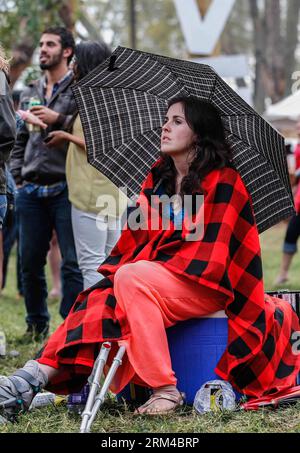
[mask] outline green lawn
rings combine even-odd
[[[262,410],[255,412],[245,412],[215,413],[202,416],[196,415],[191,408],[187,407],[176,415],[161,417],[135,417],[125,404],[119,404],[111,397],[96,420],[93,426],[93,431],[101,433],[121,433],[125,432],[180,433],[184,432],[193,433],[216,432],[295,432],[300,433],[300,404],[283,409],[273,410]],[[7,374],[19,367],[39,349],[40,345],[36,344],[30,346],[19,344],[18,339],[25,330],[25,324],[24,317],[25,313],[23,300],[16,297],[15,269],[15,260],[13,255],[10,264],[7,287],[0,298],[0,328],[6,332],[8,347],[8,351],[16,349],[20,352],[19,358],[8,357],[0,360],[0,374]],[[80,418],[68,414],[65,405],[55,407],[49,406],[19,416],[19,422],[15,424],[0,425],[0,433],[16,433],[23,432],[30,433],[34,432],[53,433],[78,432],[80,424]],[[266,290],[274,289],[273,282],[277,274],[281,257],[281,248],[286,225],[282,224],[261,235],[265,285]],[[290,284],[285,286],[291,289],[300,289],[300,257],[296,254],[290,274]],[[61,322],[58,312],[58,302],[50,304],[52,331]]]

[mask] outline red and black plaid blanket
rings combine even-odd
[[[187,241],[187,230],[168,229],[142,230],[125,229],[111,254],[98,270],[106,277],[96,285],[80,294],[66,320],[50,338],[41,353],[41,357],[48,359],[48,364],[63,363],[90,367],[99,349],[98,345],[105,340],[115,341],[129,336],[130,332],[126,318],[120,309],[114,296],[114,275],[121,265],[141,260],[155,260],[175,272],[223,293],[227,297],[226,308],[229,329],[228,346],[216,368],[217,375],[232,383],[235,388],[247,395],[258,397],[271,391],[276,391],[293,386],[300,367],[300,354],[292,351],[293,343],[292,338],[296,339],[295,331],[300,331],[298,316],[287,302],[264,294],[261,256],[258,234],[254,219],[250,197],[239,175],[233,168],[212,171],[202,183],[204,198],[204,234],[201,240]],[[144,184],[136,207],[132,213],[145,220],[151,213],[149,202],[153,192],[153,168]],[[61,380],[55,391],[62,391],[66,383]]]

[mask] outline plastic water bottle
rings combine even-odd
[[[29,99],[29,103],[28,107],[29,109],[35,106],[39,106],[43,104],[42,103],[41,100],[37,97],[32,97]],[[41,130],[40,126],[29,123],[28,126],[29,131],[32,132],[40,132]]]
[[[213,380],[205,383],[201,387],[196,394],[193,405],[197,413],[201,414],[212,411],[235,410],[236,406],[236,397],[231,385],[231,384],[226,381],[218,380]]]
[[[66,401],[66,397],[60,396],[57,395],[51,392],[38,392],[33,399],[29,408],[29,410],[49,405],[57,405],[62,403]]]
[[[0,357],[5,357],[6,355],[6,339],[4,331],[0,331]]]

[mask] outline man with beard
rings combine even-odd
[[[50,318],[47,307],[47,286],[45,276],[45,265],[53,230],[55,228],[62,257],[61,275],[62,279],[62,299],[59,313],[65,318],[82,288],[82,277],[78,267],[71,223],[71,206],[69,201],[65,173],[65,163],[68,144],[47,148],[47,136],[50,131],[59,129],[66,130],[71,127],[76,110],[75,100],[72,93],[73,73],[68,68],[74,52],[75,43],[71,32],[62,27],[51,27],[44,31],[40,40],[40,66],[44,73],[43,77],[31,83],[21,95],[20,105],[23,110],[30,108],[31,112],[48,125],[45,130],[27,123],[20,128],[12,155],[10,168],[18,186],[18,192],[16,204],[19,216],[20,228],[20,249],[24,296],[27,314],[26,318],[27,328],[25,339],[32,340],[42,339],[48,334]]]

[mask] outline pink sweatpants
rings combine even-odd
[[[114,289],[116,298],[121,310],[125,312],[130,326],[131,336],[126,340],[122,340],[118,343],[125,345],[129,361],[137,376],[135,382],[141,380],[150,387],[154,388],[166,385],[176,385],[176,378],[172,366],[165,329],[180,321],[202,317],[225,308],[225,296],[213,290],[172,272],[159,263],[147,261],[137,261],[139,262],[124,265],[117,271],[114,281]]]

